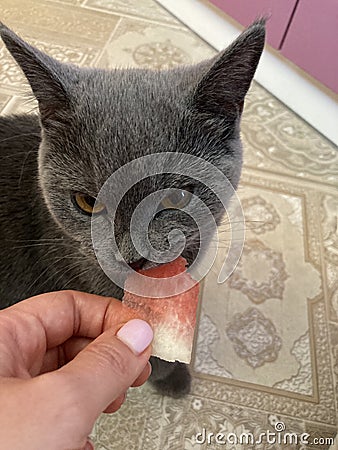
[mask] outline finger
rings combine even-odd
[[[95,450],[94,445],[90,439],[87,439],[87,441],[85,447],[84,446],[83,450]]]
[[[152,369],[150,362],[148,361],[145,367],[141,373],[136,379],[131,386],[133,387],[137,387],[140,386],[146,382],[149,377],[151,373]]]
[[[48,350],[45,355],[42,366],[38,374],[33,373],[32,376],[34,376],[58,369],[64,365],[69,362],[81,351],[90,343],[94,340],[89,338],[76,337],[72,337],[66,341],[63,345]],[[149,377],[152,371],[152,367],[149,361],[148,361],[144,369],[137,379],[133,382],[132,387],[141,386]]]
[[[41,369],[36,373],[31,373],[32,376],[48,372],[59,368],[70,361],[81,351],[90,343],[94,340],[90,338],[78,337],[72,337],[63,344],[57,347],[47,350],[47,351],[43,359]]]
[[[48,347],[54,347],[62,343],[72,336],[81,336],[95,338],[106,329],[112,327],[116,330],[124,323],[131,318],[132,311],[126,309],[119,300],[107,297],[103,297],[76,291],[58,291],[33,297],[11,307],[6,311],[30,314],[39,320],[47,333]]]
[[[47,350],[58,346],[73,336],[81,336],[91,338],[95,338],[105,330],[111,328],[116,332],[123,324],[137,315],[130,310],[123,306],[119,300],[75,291],[61,291],[40,295],[23,301],[5,310],[0,313],[0,340],[5,340],[8,347],[15,334],[15,351],[23,356],[25,366],[32,372],[38,372],[41,367],[43,357]]]
[[[59,367],[67,363],[76,357],[76,355],[92,342],[93,342],[93,338],[81,337],[72,337],[59,347],[60,348],[59,352],[60,356],[59,363],[60,363]]]
[[[137,387],[142,385],[149,377],[152,369],[151,366],[150,362],[148,361],[145,367],[141,373],[133,383],[131,386],[133,387]],[[125,392],[110,404],[103,412],[106,413],[113,413],[115,412],[121,407],[125,400],[127,395],[127,392]]]
[[[148,324],[140,320],[127,322],[115,335],[111,328],[105,332],[87,346],[70,362],[58,370],[26,380],[8,379],[16,382],[19,386],[14,389],[16,404],[23,404],[19,419],[29,432],[38,428],[45,433],[37,433],[38,439],[38,445],[32,444],[29,448],[49,448],[48,440],[54,437],[57,429],[57,444],[52,448],[82,448],[85,444],[97,417],[116,399],[115,408],[121,401],[120,397],[138,377],[144,369],[150,356],[151,348],[149,344],[152,338],[152,330]],[[6,401],[5,395],[5,411],[10,410],[9,406],[13,407],[13,400]],[[31,402],[32,398],[37,407],[32,409]],[[8,415],[13,418],[13,413]]]
[[[68,392],[63,395],[70,395],[69,400],[81,410],[81,414],[87,414],[92,421],[115,400],[126,391],[141,374],[151,354],[151,349],[149,345],[153,337],[153,333],[148,323],[138,319],[127,322],[116,335],[113,329],[109,329],[87,346],[69,363],[50,375],[55,377],[55,382],[63,382],[63,388]]]
[[[113,413],[117,411],[121,407],[125,400],[127,395],[127,393],[126,392],[121,395],[115,400],[108,405],[103,412],[106,413]]]

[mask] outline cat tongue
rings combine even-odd
[[[125,283],[125,290],[122,304],[133,313],[137,313],[137,316],[145,320],[152,326],[154,334],[152,355],[168,361],[173,361],[177,360],[186,363],[190,362],[196,318],[199,290],[199,286],[186,271],[187,262],[182,256],[172,262],[137,272],[145,277],[140,277],[134,273],[129,276]],[[137,295],[132,292],[143,293],[142,284],[148,284],[152,278],[162,278],[167,280],[180,274],[179,281],[174,281],[178,294],[164,297],[165,291],[159,292],[157,287],[158,298]]]

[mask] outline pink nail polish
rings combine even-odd
[[[148,346],[151,342],[153,338],[153,333],[152,329],[148,323],[142,320],[138,319],[132,319],[125,324],[121,328],[117,333],[116,336],[130,348],[137,355],[143,352]]]

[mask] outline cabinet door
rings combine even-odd
[[[267,23],[267,41],[274,48],[279,49],[291,17],[298,0],[211,0],[209,1],[241,24],[247,26],[257,18],[263,15],[268,15],[270,18]]]
[[[299,0],[295,13],[281,50],[284,55],[338,94],[338,0]]]

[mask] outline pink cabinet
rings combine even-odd
[[[244,26],[247,26],[254,21],[257,17],[264,16],[268,16],[270,18],[267,24],[267,41],[274,48],[279,49],[281,45],[285,32],[297,2],[297,0],[261,0],[257,1],[253,0],[211,0],[212,3],[232,17],[238,22]]]
[[[338,0],[300,0],[287,33],[281,50],[282,54],[294,62],[300,67],[326,85],[335,92],[338,93]]]
[[[267,41],[274,48],[280,50],[282,54],[338,94],[338,0],[209,0],[216,6],[241,24],[246,26],[259,16],[267,14],[270,18],[267,24]]]

